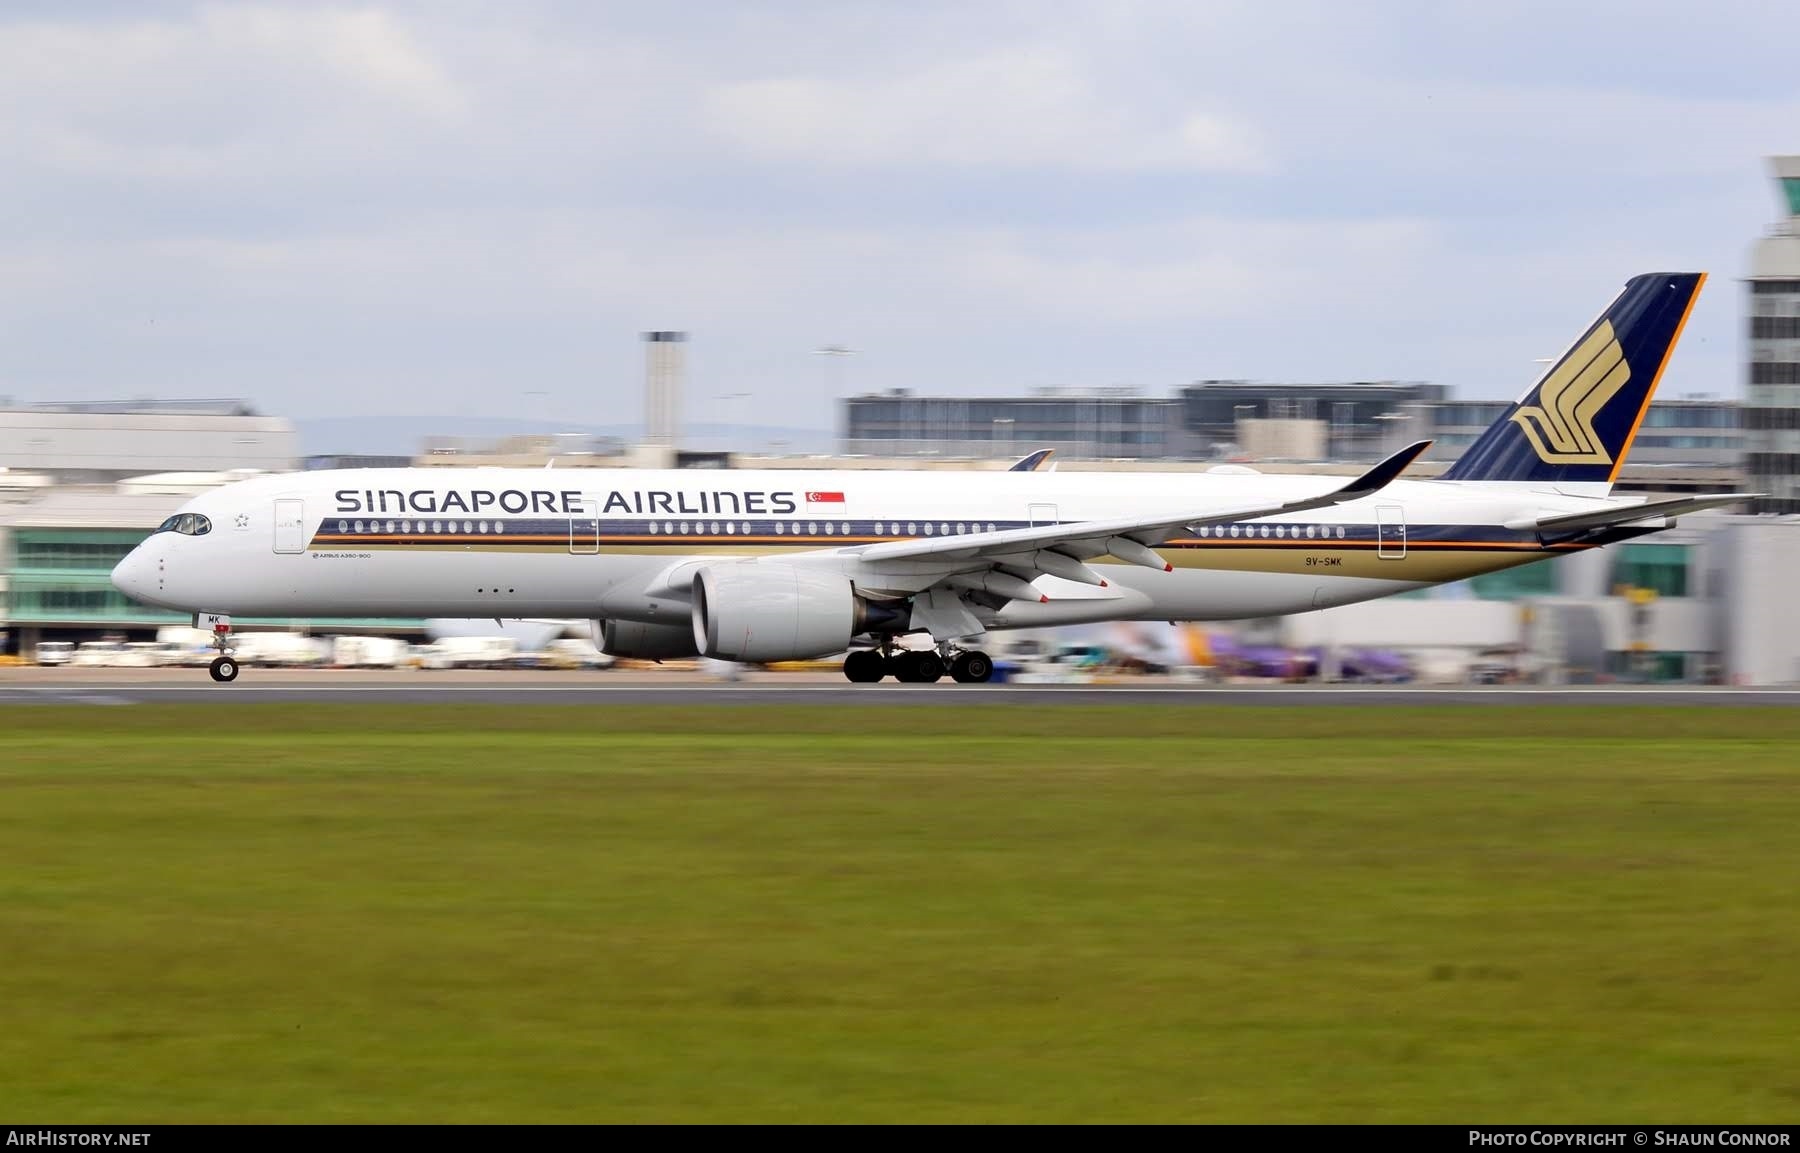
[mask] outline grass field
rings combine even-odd
[[[694,709],[269,706],[0,709],[0,1117],[9,1122],[1073,1121],[1800,1122],[1800,710],[1610,707],[1368,709],[1180,706],[812,709],[709,707],[698,693]]]

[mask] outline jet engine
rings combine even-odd
[[[644,623],[627,620],[597,620],[592,622],[594,642],[599,651],[618,658],[656,661],[697,657],[693,629],[681,625]]]
[[[775,562],[755,561],[710,565],[697,571],[692,587],[692,642],[705,657],[747,662],[761,662],[809,659],[845,651],[854,635],[873,628],[903,631],[908,614],[902,607],[870,603],[856,595],[847,576]]]

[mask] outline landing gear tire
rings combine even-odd
[[[966,651],[957,657],[951,667],[951,675],[957,683],[986,683],[991,679],[993,668],[991,660],[986,653],[979,651]]]
[[[888,673],[887,662],[880,652],[875,650],[860,650],[851,653],[846,657],[843,667],[844,674],[848,680],[854,683],[877,683]]]
[[[234,681],[237,677],[239,669],[237,662],[231,657],[218,657],[209,666],[210,675],[215,682],[228,683]]]
[[[933,683],[940,679],[945,670],[943,662],[934,651],[914,651],[897,654],[892,660],[891,667],[897,680],[907,683],[922,684]]]

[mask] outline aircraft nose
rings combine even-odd
[[[120,561],[111,572],[111,583],[120,591],[134,600],[143,600],[150,585],[150,564],[143,548],[139,546],[135,548]]]

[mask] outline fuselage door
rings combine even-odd
[[[580,510],[569,520],[569,551],[573,554],[597,554],[599,550],[599,523],[597,501],[584,499],[580,503]]]
[[[274,527],[273,550],[279,554],[295,554],[303,552],[305,547],[305,524],[304,501],[300,499],[276,499],[274,503]]]
[[[1406,554],[1407,531],[1402,507],[1395,505],[1383,505],[1377,507],[1378,527],[1378,557],[1385,559],[1403,559]]]
[[[1031,527],[1055,525],[1059,520],[1057,504],[1049,503],[1033,503],[1028,506],[1028,519]]]

